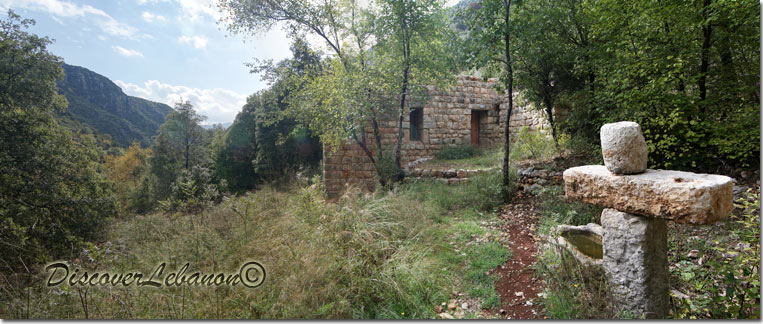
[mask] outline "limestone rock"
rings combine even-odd
[[[733,210],[733,179],[719,175],[699,174],[687,172],[648,169],[643,174],[620,176],[614,175],[603,165],[590,165],[567,169],[563,174],[567,199],[580,200],[584,202],[611,208],[638,215],[660,217],[680,223],[701,224],[709,224],[724,218]]]
[[[623,122],[612,123],[603,125],[600,130],[600,136],[604,163],[608,170],[616,174],[636,174],[644,172],[647,167],[648,148],[638,123],[625,121]]]
[[[663,318],[667,316],[670,303],[669,294],[669,276],[667,256],[667,228],[665,220],[658,218],[648,218],[630,214],[611,209],[605,209],[601,215],[601,222],[604,229],[603,244],[603,263],[612,291],[615,302],[619,307],[639,316],[645,314],[647,318]]]

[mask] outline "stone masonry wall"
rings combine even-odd
[[[471,141],[471,125],[472,111],[479,111],[479,138],[480,146],[489,146],[502,143],[507,103],[506,95],[499,94],[495,89],[497,79],[490,79],[486,82],[477,77],[469,76],[460,76],[452,87],[446,91],[430,88],[430,100],[421,104],[412,103],[405,111],[403,126],[403,142],[401,146],[401,160],[403,167],[413,161],[423,158],[432,158],[446,146],[470,145]],[[376,176],[373,165],[361,148],[354,140],[349,140],[345,145],[332,154],[329,149],[324,149],[323,167],[323,176],[327,192],[330,197],[336,197],[343,191],[346,185],[356,186],[364,190],[372,190],[376,182]],[[524,125],[531,131],[542,131],[550,134],[550,127],[542,111],[533,109],[529,106],[518,106],[515,101],[510,128],[512,135]],[[379,122],[382,146],[392,154],[398,133],[397,116],[392,116]],[[410,140],[410,109],[423,108],[423,120],[421,129],[420,140]],[[369,124],[366,137],[369,149],[375,153],[374,138]]]

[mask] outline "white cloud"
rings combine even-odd
[[[202,49],[206,48],[208,40],[206,37],[202,36],[186,36],[184,35],[178,38],[178,43],[191,45],[195,48],[198,49]]]
[[[236,115],[241,109],[246,102],[246,95],[238,93],[234,91],[219,88],[209,89],[202,89],[176,85],[165,84],[155,80],[146,81],[142,86],[117,80],[114,82],[122,88],[125,93],[150,100],[164,103],[174,107],[175,103],[181,100],[188,100],[192,103],[199,114],[204,115],[208,117],[207,123],[222,123],[234,121]]]
[[[118,21],[102,10],[88,5],[80,5],[65,1],[59,0],[3,0],[7,3],[0,5],[3,9],[10,7],[21,8],[29,10],[46,12],[58,17],[71,18],[81,18],[87,16],[94,17],[93,22],[101,28],[107,34],[134,40],[144,38],[150,38],[150,36],[144,34],[140,34],[136,28],[124,23]]]
[[[112,46],[112,49],[120,55],[127,57],[143,57],[143,54],[137,50],[127,49],[120,46]]]
[[[222,16],[217,8],[214,0],[137,0],[138,4],[141,5],[151,4],[163,2],[173,2],[178,6],[182,16],[178,19],[182,21],[190,21],[195,22],[207,16],[217,21]]]
[[[184,16],[192,21],[198,20],[205,16],[208,16],[216,20],[218,20],[221,16],[213,0],[176,0],[179,5]]]
[[[156,14],[146,11],[144,11],[141,15],[142,19],[145,21],[150,23],[155,21],[158,22],[163,22],[167,20],[164,16]]]
[[[51,16],[51,17],[53,20],[61,25],[67,25],[64,22],[55,16]]]

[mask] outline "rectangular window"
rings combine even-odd
[[[421,137],[423,122],[423,108],[415,108],[410,110],[410,141],[420,141]]]

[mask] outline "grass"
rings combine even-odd
[[[457,146],[447,146],[432,159],[422,163],[418,168],[439,169],[480,169],[501,168],[503,160],[503,144],[487,147],[478,147],[469,145]],[[518,131],[511,145],[510,160],[516,162],[530,159],[535,160],[544,160],[555,156],[558,152],[553,140],[550,135],[537,131],[530,131],[526,127],[522,127]],[[569,140],[569,136],[563,136],[560,142],[560,147],[571,147],[578,144]]]
[[[267,271],[266,282],[258,288],[230,287],[95,287],[83,288],[64,286],[45,288],[46,273],[35,275],[35,284],[26,288],[3,284],[3,289],[9,293],[0,298],[0,318],[164,318],[168,319],[223,318],[355,318],[372,319],[437,318],[433,307],[449,300],[452,291],[460,291],[481,301],[481,308],[499,305],[499,297],[493,286],[495,278],[484,273],[509,259],[509,251],[498,243],[476,239],[492,232],[482,224],[495,217],[494,211],[501,202],[493,198],[475,208],[472,196],[485,194],[481,185],[446,186],[436,182],[418,182],[399,187],[394,191],[349,195],[334,203],[326,203],[319,185],[297,184],[278,189],[270,187],[229,199],[198,214],[173,214],[155,213],[135,216],[115,222],[108,233],[108,242],[93,246],[71,263],[91,271],[129,272],[134,271],[149,272],[161,262],[167,262],[168,270],[175,270],[188,261],[191,266],[190,271],[235,273],[242,263],[251,260],[259,261]]]
[[[501,145],[491,147],[479,148],[469,146],[447,147],[441,151],[435,159],[428,160],[419,165],[418,168],[439,169],[481,169],[500,168],[503,160],[503,149]]]
[[[539,251],[538,260],[535,266],[536,270],[546,283],[542,303],[548,317],[556,319],[590,319],[613,318],[618,316],[610,306],[605,274],[598,268],[581,264],[567,251],[563,249],[556,250],[554,246],[549,246],[544,250]],[[564,196],[564,192],[562,186],[546,186],[540,192],[542,202],[540,207],[541,213],[538,229],[539,234],[551,237],[556,235],[555,229],[559,224],[581,225],[598,222],[602,208],[574,201],[567,202]]]

